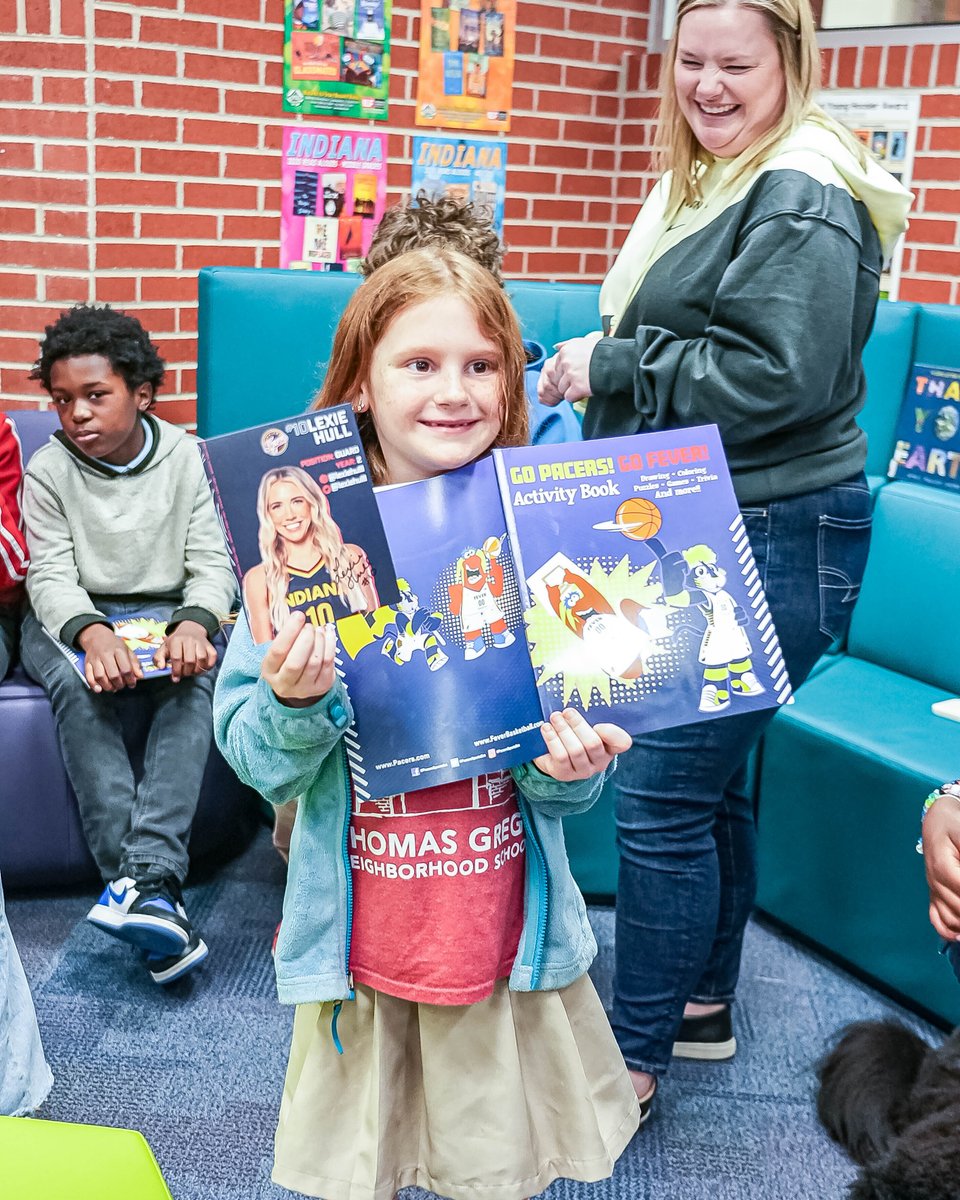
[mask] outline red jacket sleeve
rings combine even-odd
[[[20,504],[23,475],[21,448],[16,432],[8,417],[0,413],[0,604],[12,604],[20,599],[29,561]]]

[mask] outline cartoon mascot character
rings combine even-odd
[[[468,661],[479,657],[487,650],[483,632],[488,629],[494,648],[505,648],[515,641],[514,635],[508,630],[505,617],[499,603],[504,591],[504,571],[498,559],[504,538],[491,537],[485,540],[481,549],[470,548],[461,555],[456,564],[456,582],[448,586],[451,613],[459,619],[465,645],[464,657]]]

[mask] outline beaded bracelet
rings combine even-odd
[[[937,800],[946,795],[952,796],[960,804],[960,778],[943,784],[929,793],[923,803],[921,823],[930,809]],[[917,852],[922,854],[922,836],[918,841],[916,847]]]

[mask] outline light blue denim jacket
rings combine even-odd
[[[240,778],[276,805],[300,796],[292,838],[281,929],[275,957],[280,1002],[294,1004],[353,998],[353,985],[349,972],[352,890],[347,851],[350,810],[350,781],[341,736],[353,717],[349,701],[339,679],[326,695],[308,709],[282,706],[259,674],[266,645],[254,645],[242,613],[221,665],[214,698],[214,724],[217,744]],[[526,873],[523,930],[508,986],[519,991],[550,990],[564,987],[585,973],[597,950],[581,895],[570,873],[560,817],[587,810],[599,794],[604,775],[576,783],[558,783],[527,763],[513,770],[526,836]]]

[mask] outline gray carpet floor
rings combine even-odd
[[[151,1146],[175,1200],[283,1200],[294,1195],[270,1182],[273,1131],[280,1098],[293,1011],[276,1003],[270,946],[282,899],[282,866],[263,831],[242,856],[187,892],[187,906],[211,947],[206,965],[171,990],[156,988],[129,949],[105,937],[81,918],[94,897],[85,892],[8,899],[8,917],[33,990],[48,1058],[55,1074],[55,1087],[39,1115],[51,1119],[140,1129]],[[734,1061],[723,1064],[678,1063],[663,1083],[654,1115],[627,1149],[610,1180],[591,1186],[558,1181],[543,1195],[554,1200],[841,1200],[854,1170],[818,1127],[814,1111],[812,1066],[837,1028],[852,1020],[895,1013],[935,1042],[942,1036],[811,953],[756,922],[749,927],[735,1025],[740,1048]],[[591,973],[605,1004],[609,1001],[613,946],[613,911],[596,906],[590,914],[602,949]],[[427,1193],[408,1189],[403,1200],[427,1200]]]

